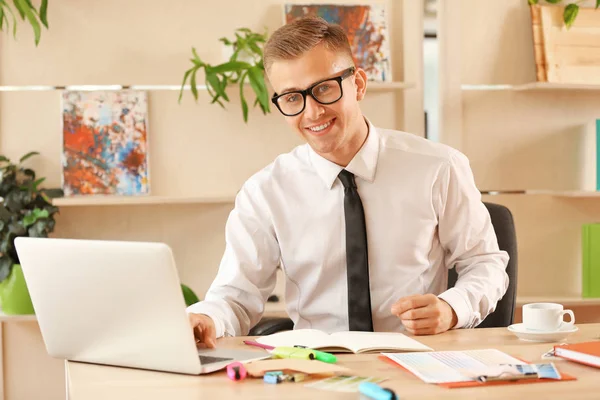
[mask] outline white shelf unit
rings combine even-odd
[[[600,197],[600,191],[549,191],[539,190],[537,191],[530,191],[531,194],[548,195],[559,197],[585,198],[595,198]]]
[[[216,196],[212,197],[208,196],[186,197],[158,196],[133,196],[129,197],[121,196],[76,196],[72,197],[56,198],[52,200],[52,204],[59,207],[82,206],[110,206],[133,205],[161,205],[184,204],[219,204],[234,203],[235,199],[234,195],[230,196]]]
[[[461,90],[466,91],[526,91],[549,90],[600,90],[600,84],[567,84],[543,82],[530,82],[532,83],[516,84],[465,84],[461,85]]]

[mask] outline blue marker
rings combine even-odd
[[[277,384],[281,382],[281,379],[279,375],[271,375],[265,374],[263,378],[263,381],[266,383],[273,384]]]
[[[359,384],[359,392],[364,395],[372,399],[377,400],[397,400],[396,394],[392,390],[383,388],[376,384],[371,382],[364,382]]]

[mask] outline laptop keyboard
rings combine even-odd
[[[199,358],[202,365],[208,364],[233,360],[233,358],[214,357],[210,356],[199,355]]]

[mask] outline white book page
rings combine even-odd
[[[392,351],[396,350],[403,351],[431,351],[433,349],[401,333],[383,332],[379,333],[369,332],[337,332],[330,335],[337,342],[352,350],[356,354],[362,351]]]
[[[282,332],[260,337],[255,340],[259,343],[277,347],[292,347],[298,345],[314,349],[329,347],[335,347],[340,345],[339,339],[333,338],[328,334],[322,331],[310,329],[301,329]]]

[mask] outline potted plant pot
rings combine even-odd
[[[14,264],[10,274],[4,281],[0,282],[0,306],[4,314],[14,315],[31,314],[35,314],[34,310],[26,283],[23,274],[20,264]]]

